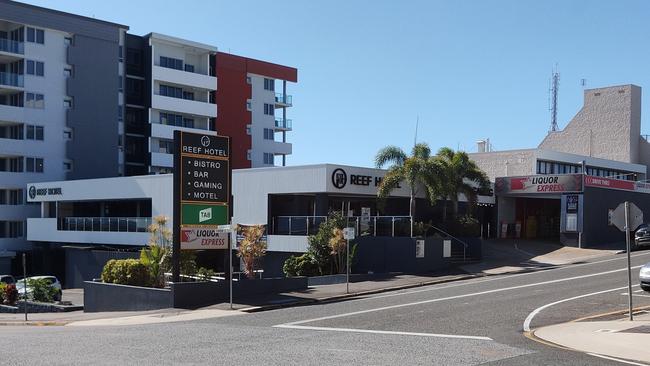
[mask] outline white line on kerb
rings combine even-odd
[[[647,364],[634,362],[620,359],[612,357],[602,355],[593,353],[586,353],[589,355],[600,358],[613,361],[631,365],[642,366],[650,366]]]
[[[536,309],[528,315],[524,322],[523,327],[524,332],[530,332],[530,324],[535,316],[540,312],[545,309],[554,306],[558,304],[575,300],[582,298],[593,296],[609,292],[618,291],[622,290],[627,288],[627,286],[622,287],[600,291],[581,295],[569,298],[564,299],[544,305]]]
[[[341,328],[319,327],[308,326],[292,325],[286,324],[284,325],[277,325],[273,327],[279,328],[296,329],[307,330],[330,331],[342,332],[359,333],[385,334],[388,335],[398,335],[417,336],[441,338],[470,339],[476,340],[493,341],[490,337],[443,334],[410,332],[392,331],[370,330],[363,329]]]
[[[541,282],[502,288],[466,294],[452,296],[448,297],[432,299],[414,302],[364,310],[328,316],[316,318],[293,322],[282,324],[285,325],[297,325],[307,323],[344,317],[363,314],[380,311],[418,305],[444,301],[489,294],[525,288],[563,282],[580,279],[603,275],[619,272],[628,270],[626,268],[597,273],[559,279]],[[631,268],[638,268],[643,267],[640,265]]]

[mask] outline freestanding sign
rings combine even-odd
[[[230,177],[230,149],[228,137],[205,134],[190,133],[182,131],[174,131],[175,152],[174,157],[174,226],[173,281],[177,282],[179,278],[179,251],[186,249],[228,249],[227,235],[217,233],[217,226],[229,223]]]
[[[612,214],[612,222],[619,230],[624,231],[626,235],[627,263],[628,285],[628,289],[629,321],[633,320],[632,288],[631,269],[631,253],[630,232],[637,229],[643,222],[643,212],[633,203],[626,201],[626,202],[619,204]]]

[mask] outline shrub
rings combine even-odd
[[[152,283],[151,278],[148,268],[138,260],[134,259],[129,259],[117,260],[113,259],[108,261],[104,267],[101,276],[102,282],[127,285],[140,286],[148,286]]]
[[[308,237],[308,241],[309,245],[308,252],[316,265],[319,275],[330,274],[334,272],[332,268],[334,264],[332,254],[332,248],[330,244],[330,241],[337,229],[343,229],[345,226],[345,219],[339,211],[330,213],[326,222],[321,223],[316,234]]]
[[[6,284],[2,283],[0,286],[0,303],[8,305],[14,305],[18,298],[18,292],[15,284]]]
[[[197,270],[196,275],[200,280],[205,281],[209,281],[216,274],[214,270],[201,267]]]
[[[49,280],[42,278],[37,279],[33,278],[27,280],[28,292],[31,288],[31,297],[34,301],[41,302],[53,302],[58,293],[58,290],[51,286],[51,284]]]
[[[308,252],[304,254],[299,256],[292,256],[288,258],[285,262],[283,266],[283,271],[287,277],[300,276],[313,276],[318,274],[318,267],[313,258]]]

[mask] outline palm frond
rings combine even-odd
[[[386,174],[382,179],[377,191],[378,197],[383,199],[389,196],[391,192],[399,186],[400,182],[405,179],[404,173],[404,169],[401,167],[392,167]]]
[[[407,157],[404,151],[400,147],[390,145],[383,148],[378,152],[375,158],[375,164],[378,169],[389,163],[392,163],[399,166],[403,165]]]

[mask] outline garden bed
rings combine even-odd
[[[83,310],[84,306],[82,305],[66,305],[51,303],[33,302],[27,301],[27,313],[41,313],[64,312],[69,312],[74,311]],[[20,301],[14,306],[4,305],[0,305],[0,313],[24,313],[24,302]]]

